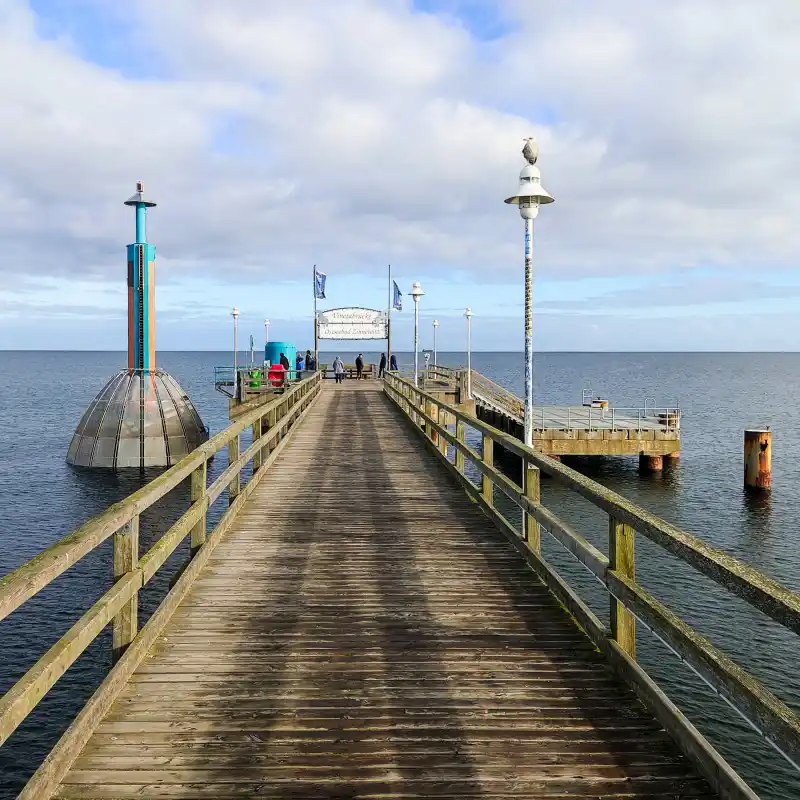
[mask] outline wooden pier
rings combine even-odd
[[[646,470],[659,471],[665,463],[672,466],[680,458],[680,409],[676,407],[657,407],[653,404],[635,408],[612,408],[607,401],[587,398],[587,402],[577,406],[535,406],[533,412],[533,441],[535,450],[555,458],[566,456],[639,456],[641,466]],[[511,392],[472,369],[470,385],[467,389],[466,370],[432,366],[426,372],[425,385],[431,392],[471,411],[478,418],[522,441],[524,402]]]
[[[116,661],[108,676],[24,789],[23,800],[34,798],[550,798],[757,798],[751,790],[636,663],[634,614],[650,625],[795,759],[800,753],[800,717],[650,595],[635,579],[634,528],[794,632],[800,632],[800,596],[467,413],[393,374],[384,381],[324,383],[318,373],[269,401],[241,412],[231,426],[148,485],[0,581],[0,620],[108,538],[114,537],[115,583],[0,701],[0,743],[6,740],[106,624],[112,624]],[[609,513],[609,553],[600,552],[540,503],[540,469]],[[601,621],[541,556],[540,536],[553,535],[611,590],[609,623]],[[191,507],[153,547],[139,554],[139,515],[185,479],[191,482]],[[137,594],[187,536],[192,544],[190,560],[152,617],[138,628]],[[525,462],[525,486],[518,485],[492,466],[494,444],[516,453]],[[502,492],[523,511],[525,526],[521,535],[494,506],[494,492]],[[227,449],[231,464],[209,484],[208,460]],[[207,509],[218,499],[230,505],[213,531],[206,530]],[[480,452],[467,443],[466,427],[480,434]],[[253,443],[240,453],[240,435],[252,427]]]

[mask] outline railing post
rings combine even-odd
[[[264,431],[262,425],[262,432],[265,433],[272,430],[275,427],[277,418],[277,410],[273,408],[273,409],[267,412],[266,419],[266,431]],[[265,458],[269,456],[274,446],[274,442],[264,446],[263,457]]]
[[[190,499],[192,504],[200,500],[204,497],[207,486],[207,461],[204,461],[201,465],[192,472],[190,479]],[[206,513],[204,512],[202,516],[192,528],[190,536],[190,556],[193,557],[206,540]]]
[[[441,426],[446,429],[448,422],[448,414],[447,410],[440,407],[439,412],[438,419]],[[440,436],[439,438],[440,450],[446,459],[448,455],[448,441],[446,437]]]
[[[116,532],[113,537],[113,575],[115,583],[125,575],[138,567],[139,538],[139,516],[137,515]],[[113,619],[112,628],[112,657],[115,664],[138,633],[138,591],[120,609]]]
[[[260,417],[252,423],[252,433],[253,441],[256,442],[262,436],[262,417]],[[255,453],[253,457],[253,474],[255,474],[260,468],[262,464],[262,452],[260,448]]]
[[[459,473],[463,474],[465,466],[465,457],[463,452],[456,447],[455,454],[455,466]],[[464,444],[464,423],[459,418],[456,422],[456,437],[458,442]]]
[[[482,459],[483,463],[493,467],[493,438],[484,433],[483,437],[482,454]],[[493,505],[493,483],[488,475],[482,474],[482,495],[484,499],[489,505]]]
[[[616,572],[621,576],[633,580],[635,576],[635,568],[634,529],[609,515],[609,569]],[[635,618],[622,604],[612,596],[610,600],[610,625],[612,638],[616,640],[622,650],[635,660],[636,653],[635,643],[636,633]]]
[[[432,420],[438,423],[439,419],[439,407],[432,401],[426,400],[425,404],[428,415]],[[439,441],[438,433],[433,426],[433,424],[430,424],[429,437],[434,446],[438,449]]]
[[[239,495],[241,486],[241,471],[239,471],[232,479],[228,487],[229,501],[231,505]],[[234,463],[238,458],[240,454],[240,437],[238,434],[228,443],[229,465]]]
[[[540,469],[526,460],[523,464],[523,486],[526,498],[534,503],[540,503]],[[538,554],[541,549],[541,541],[539,524],[529,513],[523,513],[523,538],[528,542],[529,548]]]

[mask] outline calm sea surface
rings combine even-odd
[[[800,592],[800,354],[547,354],[535,359],[536,402],[579,405],[584,387],[620,406],[640,406],[650,397],[659,405],[679,404],[683,410],[681,466],[658,476],[640,476],[636,459],[598,459],[578,464],[581,471]],[[0,575],[5,574],[140,485],[140,476],[105,476],[69,468],[63,461],[75,426],[90,400],[125,360],[122,353],[0,352],[0,427],[3,451],[0,460]],[[800,648],[795,638],[640,536],[637,540],[637,576],[644,586],[762,680],[793,708],[800,709]],[[685,712],[766,799],[800,798],[800,780],[755,733],[645,629],[639,628],[638,654],[641,662]],[[0,693],[6,691],[111,584],[109,542],[0,624]],[[107,633],[94,643],[0,751],[0,798],[13,798],[96,686],[110,665]],[[158,359],[190,395],[212,434],[227,424],[227,399],[213,390],[213,366],[231,361],[224,353],[161,353]],[[773,493],[768,500],[754,501],[742,493],[742,429],[768,425],[774,430]],[[544,479],[543,500],[605,552],[608,518],[589,504]],[[609,601],[594,580],[552,541],[544,541],[544,552],[604,620]],[[474,353],[472,367],[518,394],[522,391],[522,354]],[[147,547],[187,506],[184,486],[142,519],[142,548]],[[187,553],[181,549],[143,593],[142,615],[153,611]],[[439,353],[440,364],[463,364],[463,353]],[[211,467],[217,475],[227,466],[223,455]],[[411,357],[399,353],[401,365]],[[347,362],[354,354],[339,352]]]

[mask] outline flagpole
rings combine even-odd
[[[318,343],[317,303],[317,275],[316,264],[313,265],[313,273],[312,284],[314,300],[313,318],[314,334],[314,348],[315,370],[319,370]]]
[[[390,368],[391,362],[391,313],[393,302],[391,267],[391,263],[388,266],[388,306],[387,329],[387,369]]]

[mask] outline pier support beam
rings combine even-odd
[[[660,472],[663,468],[663,456],[659,455],[648,455],[644,453],[640,453],[639,460],[639,465],[640,471],[645,473]]]
[[[762,492],[771,490],[771,469],[772,431],[768,430],[744,430],[744,488],[749,491]]]
[[[676,453],[665,454],[663,457],[663,463],[665,468],[669,468],[678,467],[680,460],[680,452],[674,452]]]

